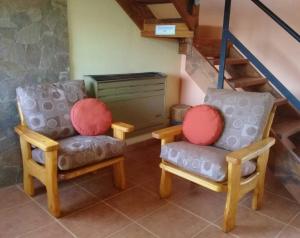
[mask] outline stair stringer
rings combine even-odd
[[[195,83],[202,91],[206,92],[207,88],[214,87],[217,83],[218,77],[218,73],[215,68],[213,68],[204,56],[194,47],[192,47],[191,53],[186,56],[186,62],[185,69],[186,73],[190,76]]]

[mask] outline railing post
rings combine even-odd
[[[230,19],[231,7],[231,0],[226,0],[225,3],[224,15],[223,24],[222,41],[221,46],[220,59],[219,72],[217,88],[223,88],[224,86],[224,81],[225,67],[225,63],[227,51],[227,47],[228,35]]]

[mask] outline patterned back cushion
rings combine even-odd
[[[76,132],[72,125],[70,118],[70,112],[71,108],[77,101],[86,97],[84,86],[84,81],[76,80],[68,80],[70,81],[59,82],[52,84],[45,84],[23,87],[19,87],[16,89],[18,101],[26,123],[29,128],[35,131],[45,135],[53,139],[60,139],[74,135]]]
[[[205,103],[217,107],[223,114],[225,122],[225,125],[223,133],[219,140],[215,144],[215,146],[231,151],[240,149],[249,145],[255,141],[262,138],[263,132],[273,106],[274,101],[274,97],[269,93],[240,92],[226,89],[208,89],[204,102]]]

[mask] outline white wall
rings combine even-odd
[[[70,36],[71,71],[73,79],[81,79],[84,75],[97,74],[133,73],[138,72],[156,71],[165,73],[169,75],[167,82],[168,87],[167,92],[167,105],[170,106],[179,102],[180,70],[181,57],[178,53],[178,45],[177,41],[172,41],[144,38],[140,36],[140,30],[122,9],[114,0],[68,0],[68,9]]]

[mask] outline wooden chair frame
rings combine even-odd
[[[124,157],[122,156],[103,161],[98,163],[72,170],[68,171],[59,171],[57,165],[58,161],[57,154],[58,156],[59,143],[43,135],[31,130],[26,126],[24,117],[18,104],[19,116],[20,114],[21,124],[15,127],[15,131],[19,136],[21,148],[23,164],[23,184],[25,193],[30,196],[34,196],[34,190],[33,177],[37,178],[42,183],[46,186],[48,203],[48,208],[51,214],[56,217],[61,217],[60,204],[58,190],[58,180],[68,180],[85,174],[90,173],[109,166],[113,166],[114,185],[118,188],[125,189],[126,183],[124,168]],[[125,134],[134,130],[134,126],[122,122],[112,123],[113,135],[116,139],[125,140]],[[37,164],[32,158],[32,147],[40,148],[44,153],[45,159],[45,165]]]
[[[235,228],[236,214],[239,200],[247,193],[251,191],[254,191],[252,202],[252,209],[256,210],[261,208],[263,199],[265,175],[270,149],[275,143],[275,139],[270,137],[269,134],[273,120],[276,108],[276,106],[274,106],[271,112],[267,123],[265,127],[262,139],[242,149],[230,153],[226,156],[226,160],[228,163],[228,178],[226,182],[220,183],[201,177],[167,162],[162,159],[160,166],[162,170],[161,174],[160,191],[160,196],[165,199],[171,195],[172,187],[172,176],[173,174],[186,179],[216,192],[227,192],[227,197],[224,215],[223,231],[228,232]],[[182,134],[182,126],[178,125],[153,132],[152,136],[157,139],[160,139],[162,146],[168,143],[175,141],[175,137]],[[257,159],[257,165],[256,172],[247,178],[241,178],[241,165],[246,162],[246,161]]]

